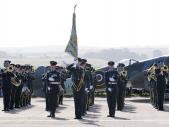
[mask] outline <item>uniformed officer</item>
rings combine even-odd
[[[13,77],[13,74],[9,71],[7,69],[10,65],[11,61],[10,60],[6,60],[5,62],[4,60],[4,64],[5,70],[3,70],[2,77],[2,84],[3,96],[4,110],[2,111],[9,111],[10,107],[10,102],[11,100],[10,101],[11,97],[10,99],[11,95],[11,88],[12,86],[11,81],[11,77]]]
[[[150,98],[151,102],[154,107],[154,108],[158,108],[157,99],[157,79],[156,74],[157,64],[154,63],[153,66],[152,64],[148,70],[148,78],[150,90]]]
[[[12,84],[11,86],[11,90],[10,101],[10,110],[13,110],[14,109],[15,99],[15,95],[17,87],[16,86]],[[15,65],[14,64],[10,64],[10,65],[13,69],[14,70],[10,73],[15,73]]]
[[[44,73],[42,76],[42,80],[43,90],[45,95],[46,105],[46,109],[45,107],[46,111],[49,111],[49,102],[48,95],[47,82],[47,74],[49,71],[49,67],[50,66],[46,67],[47,73]]]
[[[117,71],[116,69],[115,71],[114,64],[116,64],[112,61],[109,61],[108,64],[108,71],[105,72],[105,82],[106,86],[107,100],[109,110],[109,114],[108,117],[115,117],[116,102],[117,100],[117,91],[118,89],[117,84],[119,79],[119,75]]]
[[[119,74],[120,74],[118,83],[117,87],[118,86],[117,101],[117,110],[120,110],[121,111],[124,107],[125,94],[127,81],[127,71],[124,70],[125,65],[123,63],[119,63],[117,67]]]
[[[164,110],[163,106],[164,102],[164,95],[166,84],[166,77],[168,76],[168,72],[166,72],[162,70],[162,66],[161,63],[158,63],[158,68],[156,70],[157,84],[157,95],[158,109],[159,110],[163,111]]]
[[[79,58],[77,59],[75,59],[74,63],[68,66],[67,65],[67,70],[69,70],[71,72],[72,76],[73,86],[72,86],[74,98],[75,108],[75,119],[82,119],[82,116],[84,112],[83,111],[83,105],[84,107],[83,103],[84,99],[85,83],[84,85],[85,79],[85,65],[86,63]]]
[[[29,65],[28,67],[27,65],[27,84],[28,88],[30,91],[31,96],[30,97],[28,101],[28,104],[31,105],[31,97],[33,93],[33,81],[35,78],[33,74],[33,66]]]
[[[15,108],[20,108],[20,103],[21,89],[21,84],[16,88],[15,99]],[[17,64],[16,66],[15,64],[16,72],[17,73],[15,73],[17,77],[17,79],[21,81],[21,65]]]
[[[89,110],[89,106],[93,105],[92,104],[92,99],[94,90],[93,87],[93,80],[92,69],[91,64],[87,64],[86,67],[86,71],[87,77],[86,82],[87,96],[87,105],[86,103],[87,107],[86,105],[87,109],[88,110]]]
[[[62,67],[60,67],[61,71],[61,84],[59,96],[59,104],[62,105],[63,105],[63,99],[65,90],[65,86],[64,83],[66,80],[66,72],[64,68]]]
[[[55,117],[56,105],[57,107],[58,99],[57,101],[59,93],[59,88],[61,84],[61,77],[59,72],[56,66],[57,64],[58,63],[54,61],[50,61],[50,72],[47,73],[47,84],[49,104],[50,115],[47,117],[53,117],[51,118]]]
[[[21,84],[18,86],[16,94],[16,98],[15,102],[16,102],[15,108],[19,108],[23,107],[22,98],[22,90],[24,85],[26,81],[25,70],[25,66],[21,65],[20,66],[17,70],[18,70],[17,73],[18,76],[21,81]]]

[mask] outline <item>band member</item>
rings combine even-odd
[[[121,110],[120,111],[124,108],[124,103],[126,90],[127,78],[127,70],[126,72],[124,68],[125,66],[125,65],[121,63],[119,63],[117,67],[119,75],[119,79],[118,83],[117,87],[118,86],[117,101],[117,110]]]
[[[15,99],[15,95],[17,87],[17,85],[16,87],[13,83],[11,86],[11,90],[10,101],[10,110],[13,110],[14,109]],[[11,68],[11,73],[13,73],[14,75],[15,71],[15,65],[14,64],[10,64]]]
[[[50,108],[49,103],[48,91],[47,86],[47,74],[49,71],[49,67],[46,67],[47,71],[47,73],[44,73],[42,76],[42,80],[43,90],[45,95],[46,105],[46,109],[45,107],[46,111],[49,111],[49,106]]]
[[[27,74],[27,85],[30,92],[28,100],[28,104],[31,105],[31,97],[33,93],[33,80],[35,79],[33,75],[33,66],[29,66],[31,65],[27,66],[26,72]]]
[[[86,76],[87,74],[86,78],[87,76],[86,81],[86,90],[87,98],[86,109],[89,110],[89,106],[93,105],[92,104],[92,99],[94,90],[93,92],[93,80],[92,69],[91,64],[86,64]]]
[[[85,65],[86,63],[79,58],[74,60],[76,61],[72,64],[68,66],[67,65],[67,69],[72,73],[72,76],[73,86],[72,86],[74,98],[75,108],[75,119],[82,119],[82,116],[84,112],[83,111],[83,105],[84,107],[83,103],[84,99],[85,83],[84,85],[85,79]]]
[[[114,69],[114,64],[116,64],[112,61],[109,61],[108,64],[108,71],[105,72],[105,82],[106,86],[107,100],[109,110],[109,114],[108,117],[115,117],[116,102],[117,100],[117,92],[118,88],[117,84],[119,79],[119,75],[117,71],[117,70]]]
[[[150,100],[152,104],[154,107],[154,108],[158,108],[157,97],[157,79],[156,74],[157,64],[152,64],[154,65],[151,65],[147,72],[148,72],[148,76],[147,74],[149,83],[150,91]]]
[[[63,105],[63,99],[65,90],[65,86],[64,83],[66,80],[66,72],[64,68],[62,66],[61,68],[61,84],[59,96],[59,104],[62,105]]]
[[[2,111],[9,111],[10,107],[10,103],[11,99],[10,101],[11,97],[10,99],[11,95],[11,89],[12,85],[11,82],[11,78],[14,77],[13,73],[11,71],[12,67],[11,69],[10,64],[11,61],[8,60],[4,61],[4,63],[5,70],[3,70],[1,77],[2,75],[2,84],[3,96],[4,110]]]
[[[158,106],[158,110],[164,110],[163,106],[164,102],[164,95],[166,84],[167,83],[166,78],[168,75],[168,67],[163,65],[160,64],[162,63],[158,63],[158,68],[156,70],[157,84],[157,94]]]
[[[16,86],[15,100],[15,108],[20,108],[20,102],[21,94],[22,86],[21,85],[23,84],[20,84],[17,88]],[[22,82],[21,79],[22,78],[21,73],[21,65],[17,64],[16,66],[15,64],[16,72],[17,73],[15,73],[17,77],[18,80]]]
[[[50,61],[50,72],[47,73],[47,85],[48,93],[49,101],[49,105],[50,115],[47,117],[53,117],[51,118],[55,117],[55,113],[58,101],[59,89],[61,85],[61,78],[60,73],[58,69],[58,67],[56,67],[57,63],[58,62],[52,61]]]

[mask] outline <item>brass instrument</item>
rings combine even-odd
[[[149,82],[152,78],[155,82],[157,80],[156,73],[155,75],[156,66],[153,65],[146,71],[151,74],[148,75],[148,80]]]
[[[161,68],[162,73],[163,72],[167,72],[168,74],[169,69],[167,65],[163,65]]]
[[[13,66],[11,65],[8,67],[7,67],[6,71],[12,73],[14,70]]]
[[[12,65],[8,66],[10,67],[7,67],[6,71],[12,73],[14,74],[13,75],[15,76],[11,77],[11,82],[14,86],[18,86],[17,87],[21,85],[21,79],[20,81],[14,73],[13,73],[14,69]]]
[[[124,77],[125,79],[127,76],[127,71],[124,70],[120,72],[120,76]]]
[[[168,73],[169,71],[169,70],[168,66],[164,64],[161,68],[161,72],[163,76],[165,74],[163,73]],[[166,85],[168,82],[168,80],[166,76],[165,75]]]
[[[14,73],[14,77],[11,77],[11,83],[17,87],[21,85],[21,79],[20,81]]]

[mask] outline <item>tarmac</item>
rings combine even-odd
[[[137,97],[133,97],[131,98],[127,98],[125,102],[125,107],[122,111],[118,111],[116,112],[116,116],[115,118],[111,118],[107,117],[108,113],[108,110],[106,98],[96,98],[95,100],[95,104],[92,108],[91,106],[87,114],[82,120],[78,120],[74,119],[74,103],[73,98],[64,98],[64,104],[59,106],[59,108],[57,108],[56,114],[56,118],[52,119],[47,117],[48,113],[45,109],[45,102],[44,98],[33,98],[32,101],[32,105],[24,108],[18,109],[12,110],[14,111],[5,112],[1,111],[3,108],[3,100],[4,99],[0,98],[0,127],[169,127],[169,102],[165,102],[165,103],[164,107],[165,111],[158,111],[152,107],[152,106],[149,102],[148,98]]]

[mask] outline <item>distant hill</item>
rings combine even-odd
[[[67,61],[69,63],[73,62],[73,58],[66,53],[64,52],[65,46],[61,46],[51,45],[52,46],[48,46],[28,47],[9,47],[5,48],[0,47],[0,66],[2,66],[3,62],[3,60],[8,59],[12,60],[13,64],[14,63],[28,64],[26,63],[32,64],[37,67],[38,66],[44,65],[44,66],[48,65],[50,60],[56,60],[61,65],[63,65],[63,60]],[[79,47],[79,57],[80,57],[88,59],[89,63],[93,64],[95,67],[99,67],[105,65],[109,59],[110,60],[119,61],[123,59],[132,58],[137,60],[141,60],[150,58],[160,56],[164,54],[169,54],[169,48],[167,47],[142,47],[122,48],[111,48],[107,49],[95,47]]]

